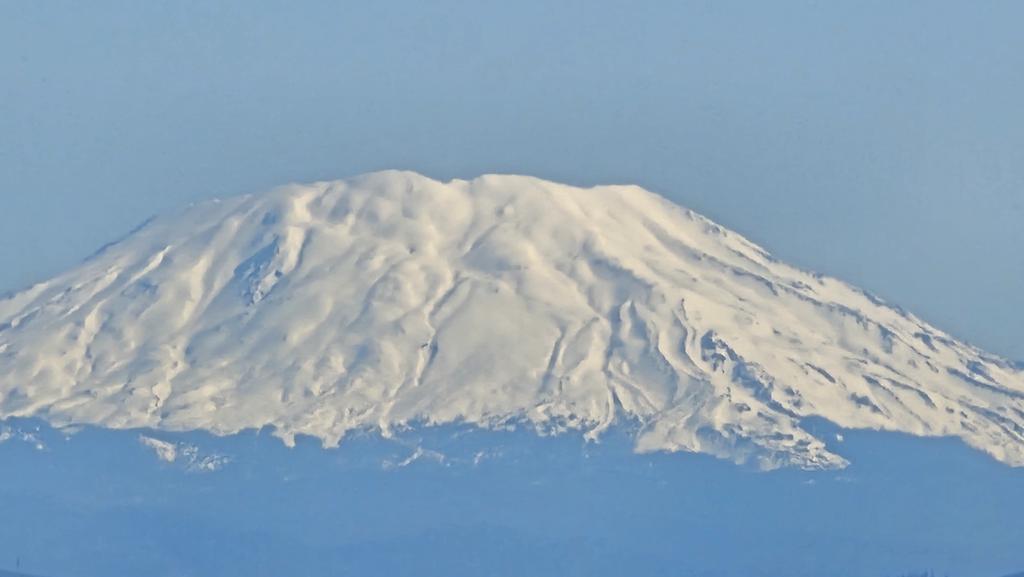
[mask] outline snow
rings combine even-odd
[[[178,455],[178,448],[176,444],[143,435],[140,435],[139,440],[143,445],[153,450],[159,460],[169,463],[176,462]]]
[[[385,470],[391,470],[404,468],[418,461],[429,461],[441,465],[447,465],[448,459],[443,453],[417,446],[411,454],[400,461],[396,462],[392,460],[384,460],[381,467]],[[478,463],[474,458],[474,464]]]
[[[231,461],[229,457],[217,454],[206,454],[196,445],[185,443],[173,443],[145,435],[139,435],[139,442],[153,451],[158,459],[167,463],[181,463],[187,472],[212,472],[221,469]]]
[[[47,446],[38,433],[38,431],[26,431],[20,428],[3,425],[0,428],[0,445],[9,441],[16,441],[27,444],[38,451],[43,451],[47,450]]]
[[[382,430],[462,422],[489,428],[527,424],[544,434],[578,430],[595,439],[613,423],[635,423],[637,451],[690,451],[770,467],[835,468],[847,463],[801,425],[803,417],[820,416],[843,427],[889,430],[927,436],[954,436],[1010,465],[1024,466],[1024,373],[1021,368],[955,339],[902,310],[838,280],[791,268],[735,233],[637,186],[605,186],[583,189],[521,176],[491,175],[442,183],[411,172],[387,171],[339,181],[287,186],[269,192],[203,203],[152,221],[63,275],[0,301],[0,417],[40,417],[57,426],[82,425],[174,431],[201,429],[223,434],[270,426],[288,444],[302,433],[333,447],[354,429]]]

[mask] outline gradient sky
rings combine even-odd
[[[626,182],[642,184],[739,231],[793,264],[838,276],[908,308],[934,324],[993,352],[1024,358],[1024,2],[618,2],[606,1],[424,2],[389,2],[285,2],[9,2],[0,4],[0,293],[59,273],[149,216],[194,200],[263,189],[286,182],[336,178],[381,168],[408,168],[442,179],[492,172],[525,173],[577,184]]]

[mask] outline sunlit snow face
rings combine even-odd
[[[227,433],[270,425],[289,445],[299,433],[314,436],[333,447],[350,431],[460,422],[489,427],[520,420],[541,431],[581,430],[593,439],[617,420],[637,423],[636,449],[701,452],[762,467],[839,468],[847,463],[800,423],[804,416],[823,416],[844,427],[884,429],[929,436],[954,435],[1012,465],[1024,464],[1024,377],[1018,368],[953,339],[899,309],[838,281],[788,267],[730,231],[635,186],[576,188],[526,177],[491,176],[442,183],[412,173],[382,172],[343,181],[299,185],[201,205],[148,224],[68,273],[0,302],[0,416],[46,415],[51,422]]]

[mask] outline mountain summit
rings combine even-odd
[[[846,428],[871,428],[931,436],[956,436],[1007,464],[1024,466],[1024,372],[1007,361],[985,353],[844,282],[788,267],[739,235],[637,186],[605,186],[583,189],[521,176],[491,175],[443,183],[409,172],[378,172],[340,181],[288,186],[268,192],[195,205],[178,214],[156,218],[69,272],[0,301],[0,418],[38,416],[56,425],[91,424],[112,428],[203,429],[222,434],[269,426],[288,443],[298,434],[316,436],[332,447],[351,431],[461,422],[487,427],[527,424],[545,433],[578,430],[594,437],[618,420],[635,427],[637,451],[697,451],[761,466],[841,467],[847,462],[801,426],[803,417],[820,416]]]

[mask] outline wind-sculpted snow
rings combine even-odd
[[[492,428],[526,423],[545,433],[579,430],[594,438],[617,420],[636,426],[636,449],[703,452],[761,466],[840,467],[846,462],[800,425],[804,417],[820,416],[848,428],[884,429],[928,436],[953,435],[1011,465],[1024,465],[1024,375],[1018,367],[966,345],[908,314],[837,280],[789,268],[740,236],[639,187],[613,186],[582,189],[519,176],[490,176],[442,183],[412,173],[384,172],[195,205],[179,214],[155,219],[70,272],[0,301],[0,417],[40,416],[57,425],[92,424],[115,428],[204,429],[223,434],[270,425],[288,443],[298,434],[317,436],[332,447],[350,431],[465,422]]]

